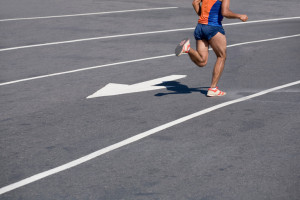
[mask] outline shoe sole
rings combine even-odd
[[[225,91],[223,95],[214,95],[216,94],[208,95],[207,93],[207,97],[217,97],[215,96],[219,97],[227,95],[226,94],[226,93]]]
[[[182,53],[183,46],[189,41],[189,38],[186,38],[182,40],[180,44],[178,44],[175,50],[175,55],[178,56],[182,55],[183,51]],[[183,45],[182,43],[183,41]]]

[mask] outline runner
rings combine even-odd
[[[199,17],[198,24],[195,29],[194,35],[196,42],[196,50],[190,48],[190,40],[187,38],[181,41],[181,43],[176,47],[175,52],[176,56],[179,56],[183,53],[188,53],[191,59],[196,65],[200,67],[204,67],[207,63],[208,57],[208,50],[210,45],[214,51],[217,57],[212,76],[212,80],[209,90],[208,88],[207,96],[211,97],[214,96],[221,96],[226,95],[226,93],[218,89],[217,85],[220,78],[225,65],[226,55],[226,47],[227,45],[225,33],[221,22],[224,17],[232,19],[239,19],[244,22],[248,20],[248,16],[243,14],[238,14],[231,11],[229,7],[230,5],[230,0],[193,0],[193,6],[195,10]]]

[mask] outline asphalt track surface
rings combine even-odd
[[[194,66],[186,54],[178,58],[172,55],[177,44],[182,38],[191,37],[192,47],[196,47],[192,28],[196,25],[197,19],[190,2],[169,0],[159,1],[126,0],[122,1],[78,0],[59,1],[33,0],[8,0],[0,2],[0,19],[25,18],[140,9],[175,7],[166,9],[70,17],[0,21],[0,49],[97,37],[177,29],[188,30],[84,41],[4,51],[0,51],[0,126],[1,140],[0,175],[1,199],[71,199],[191,199],[196,200],[239,199],[286,199],[291,200],[300,198],[300,111],[300,59],[299,55],[300,37],[300,18],[225,26],[228,45],[239,44],[228,48],[228,56],[224,72],[219,84],[220,88],[228,93],[224,98],[209,98],[205,96],[210,82],[215,56],[211,50],[207,67],[201,69]],[[231,0],[231,10],[249,15],[249,21],[298,17],[300,8],[298,0],[278,1],[261,1]],[[109,83],[134,84],[171,75],[186,75],[185,78],[163,83],[164,89],[88,99],[86,98]],[[59,167],[115,144],[144,133],[154,129],[152,134],[104,153],[72,167],[51,174],[49,170]],[[93,67],[102,66],[97,68],[7,84],[3,83],[62,72]],[[209,108],[207,112],[181,122],[175,121]],[[259,96],[260,92],[277,86],[283,86]],[[50,173],[33,181],[33,177],[43,172]],[[159,130],[155,129],[174,121],[177,123]],[[171,55],[166,57],[135,61],[139,59],[155,57]],[[239,21],[225,19],[223,25]],[[19,186],[15,185],[25,180],[29,182]],[[249,98],[237,102],[242,97]],[[277,40],[260,41],[273,38]],[[217,105],[224,105],[217,110]]]

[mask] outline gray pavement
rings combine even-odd
[[[211,51],[207,67],[200,69],[194,66],[187,56],[162,58],[94,69],[0,86],[0,184],[1,188],[39,173],[59,166],[143,132],[204,109],[271,88],[300,80],[299,37],[249,44],[228,48],[228,56],[225,69],[219,87],[229,94],[221,98],[209,98],[205,96],[210,80],[215,57]],[[77,166],[0,195],[0,199],[71,199],[183,199],[204,200],[277,199],[295,200],[300,198],[300,149],[299,145],[300,113],[300,88],[299,84],[207,113],[110,152]],[[194,27],[197,19],[190,2],[166,0],[162,2],[157,0],[147,1],[136,0],[116,1],[62,1],[13,0],[0,2],[0,19],[61,15],[161,7],[179,7],[174,9],[63,18],[0,22],[0,48],[5,48],[94,37]],[[61,44],[0,52],[0,83],[106,64],[171,54],[179,41],[185,37],[190,37],[194,48],[193,30]],[[300,18],[281,21],[225,26],[228,45],[300,34]],[[247,13],[250,21],[300,16],[298,0],[280,1],[259,1],[231,0],[231,9],[236,12]],[[188,77],[163,84],[169,88],[159,90],[90,99],[85,98],[109,83],[134,84],[175,74]],[[225,19],[224,24],[239,22]]]

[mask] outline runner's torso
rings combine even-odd
[[[222,0],[202,0],[201,12],[201,16],[199,18],[198,23],[203,24],[205,24],[213,26],[222,26],[222,24],[221,22],[223,18],[221,11]]]

